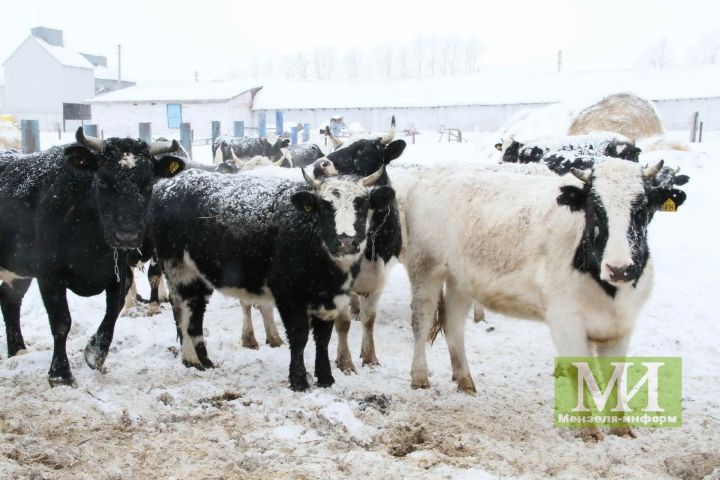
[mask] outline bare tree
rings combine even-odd
[[[413,59],[415,67],[415,76],[422,77],[424,69],[423,68],[425,61],[425,41],[423,36],[418,35],[413,39],[411,48],[412,54]]]
[[[378,74],[381,78],[389,78],[392,76],[394,55],[394,44],[389,42],[376,48],[376,58]]]
[[[329,79],[331,76],[334,68],[334,52],[328,48],[317,48],[312,52],[315,75],[317,79]]]
[[[403,44],[399,46],[396,57],[397,57],[397,62],[398,76],[401,77],[407,77],[410,75],[409,68],[409,63],[410,59],[409,50],[408,46]]]
[[[693,55],[698,62],[702,64],[715,64],[720,62],[720,29],[716,29],[699,35],[698,39],[693,50]]]
[[[298,51],[295,56],[295,68],[296,78],[302,79],[304,80],[309,78],[310,62],[310,58],[307,52],[302,51]]]
[[[464,47],[464,57],[465,62],[464,69],[465,73],[473,73],[479,71],[480,64],[480,60],[484,52],[484,47],[477,37],[469,37],[466,41]]]
[[[669,63],[671,54],[667,38],[662,38],[649,49],[647,53],[647,59],[649,64],[656,68],[665,68]]]
[[[343,62],[344,60],[345,71],[349,79],[354,80],[358,79],[360,74],[361,57],[359,52],[356,48],[352,48],[345,52]]]

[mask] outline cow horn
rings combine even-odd
[[[649,180],[655,177],[659,171],[663,168],[664,160],[660,160],[657,164],[646,167],[642,169],[642,175],[645,179]]]
[[[309,177],[305,170],[301,167],[298,167],[301,169],[303,176],[305,180],[313,189],[318,190],[322,184],[323,183],[319,180]]]
[[[380,144],[387,145],[394,139],[396,131],[396,124],[394,115],[393,114],[391,121],[391,125],[390,129],[387,134],[380,138]]]
[[[98,152],[103,152],[105,144],[103,140],[99,138],[90,136],[86,136],[84,132],[82,125],[76,132],[76,142]]]
[[[218,145],[218,147],[215,153],[214,159],[214,163],[217,164],[222,164],[223,162],[223,157],[222,150]]]
[[[575,168],[571,168],[571,173],[577,178],[584,183],[589,183],[591,178],[592,173],[591,169],[582,170]]]
[[[677,175],[680,171],[680,166],[676,167],[676,168],[673,173],[675,174],[673,175]]]
[[[383,164],[376,172],[372,174],[361,179],[360,184],[363,186],[368,187],[373,185],[380,179],[383,174],[385,170],[385,166]]]
[[[158,155],[168,153],[176,152],[180,147],[179,143],[173,139],[172,142],[162,141],[158,141],[152,142],[148,145],[150,154],[153,155]]]
[[[242,165],[243,161],[235,154],[234,150],[231,145],[230,148],[230,150],[232,159],[238,166]]]
[[[277,166],[282,167],[282,166],[284,162],[286,157],[284,156],[281,157],[281,158],[276,161],[273,162],[273,164]]]
[[[329,127],[326,127],[326,135],[329,136],[335,148],[338,148],[343,145],[343,142],[336,138],[333,134]]]

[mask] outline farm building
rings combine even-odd
[[[92,107],[93,122],[99,125],[105,136],[138,136],[138,122],[151,122],[153,135],[179,138],[180,123],[191,123],[196,138],[208,138],[211,134],[211,121],[220,121],[223,128],[223,133],[231,133],[233,121],[245,121],[247,127],[251,128],[252,117],[251,110],[254,98],[260,87],[258,81],[233,81],[221,82],[205,81],[197,82],[173,83],[169,82],[134,86],[129,88],[97,96],[89,100]]]
[[[81,53],[65,46],[62,31],[43,27],[31,28],[31,34],[3,63],[5,79],[5,104],[2,111],[12,114],[18,119],[38,119],[42,130],[56,129],[63,121],[63,103],[80,103],[93,96],[98,92],[118,88],[117,73],[108,68],[106,57]],[[127,79],[119,84],[120,88],[135,84]]]
[[[324,126],[334,114],[342,116],[347,124],[358,123],[368,130],[381,131],[387,128],[391,116],[396,115],[400,130],[412,126],[419,129],[459,128],[463,130],[495,131],[520,109],[540,107],[570,99],[589,98],[620,92],[629,92],[653,100],[666,129],[689,129],[695,111],[706,129],[720,129],[720,67],[715,66],[617,71],[543,73],[488,72],[480,74],[445,77],[379,80],[356,82],[269,80],[243,80],[228,82],[169,83],[139,86],[91,98],[93,119],[107,135],[137,135],[139,122],[152,122],[154,135],[179,136],[179,121],[191,123],[196,137],[210,137],[211,120],[221,120],[222,133],[232,133],[232,121],[243,120],[251,135],[263,112],[271,124],[277,111],[284,112],[286,126],[291,122],[309,123],[313,129]]]

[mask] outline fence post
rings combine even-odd
[[[151,122],[139,122],[139,138],[149,144],[152,140],[151,127]]]
[[[699,136],[698,143],[701,143],[702,141],[703,128],[703,124],[702,120],[699,124]]]
[[[235,121],[234,124],[234,135],[235,137],[239,137],[241,138],[245,136],[244,132],[245,128],[244,121]]]
[[[266,127],[266,114],[265,112],[262,112],[258,113],[258,136],[262,138],[267,136]]]
[[[291,127],[290,135],[291,141],[291,145],[295,145],[297,144],[298,136],[297,128],[298,127],[295,126]]]
[[[693,117],[692,125],[691,129],[690,142],[695,142],[697,133],[699,112],[694,112]]]
[[[190,158],[192,158],[192,131],[190,123],[181,123],[180,132],[180,142],[183,147],[187,152]]]
[[[212,142],[214,143],[215,139],[219,137],[220,136],[221,128],[221,122],[219,121],[212,121],[211,124],[211,132]]]
[[[83,130],[85,134],[85,135],[89,136],[98,137],[98,128],[97,124],[88,124],[83,126]]]
[[[275,132],[278,137],[282,137],[284,132],[283,118],[283,114],[282,111],[276,111],[276,130]]]
[[[310,138],[310,124],[308,123],[304,123],[303,126],[303,130],[302,139],[303,143],[309,142]]]
[[[40,151],[39,120],[21,120],[21,131],[22,149],[23,153],[34,153]]]

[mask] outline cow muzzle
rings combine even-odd
[[[110,245],[115,248],[128,249],[135,249],[140,247],[142,243],[143,238],[141,232],[134,230],[130,231],[116,231],[113,240]]]
[[[343,235],[338,236],[338,245],[336,249],[336,254],[341,255],[351,255],[356,254],[360,252],[360,243],[355,236]]]
[[[606,264],[605,267],[607,270],[607,276],[611,282],[619,283],[635,281],[638,277],[638,270],[635,265],[631,263],[621,266],[613,266],[609,264]]]

